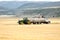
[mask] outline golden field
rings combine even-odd
[[[17,20],[18,22],[18,18],[0,18],[0,40],[60,40],[60,18],[52,18],[48,19],[51,21],[51,24],[36,24],[32,25],[34,24],[26,25],[18,25]]]

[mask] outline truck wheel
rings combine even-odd
[[[50,21],[47,23],[52,23]]]
[[[47,22],[44,22],[44,24],[49,24],[50,22],[51,21]]]
[[[48,22],[44,22],[44,24],[48,24]]]
[[[36,23],[39,24],[39,22]]]
[[[36,22],[33,22],[33,24],[36,24]]]

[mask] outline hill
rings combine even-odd
[[[11,1],[7,2],[9,1],[6,2],[2,1],[4,2],[0,2],[0,15],[16,15],[17,17],[26,16],[30,16],[31,18],[31,16],[40,14],[46,16],[47,17],[51,17],[55,16],[56,17],[60,17],[60,2],[31,2],[25,1],[17,2],[19,1],[15,2],[17,1]]]

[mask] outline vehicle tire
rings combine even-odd
[[[48,22],[44,22],[44,24],[48,24]]]
[[[23,23],[22,19],[21,21],[18,21],[18,24],[23,24]]]
[[[30,24],[32,23],[28,20],[24,20],[23,23],[26,24]]]
[[[19,24],[20,24],[20,21],[16,22]]]
[[[50,21],[47,23],[52,23]]]
[[[18,24],[23,24],[23,22],[18,22]]]
[[[33,24],[36,24],[36,22],[33,22]]]
[[[32,23],[28,20],[27,23],[30,24]]]
[[[40,24],[38,21],[37,24]]]

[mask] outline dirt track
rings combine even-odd
[[[38,24],[34,25],[33,24],[29,25],[18,25],[17,23],[18,19],[16,18],[0,18],[0,40],[60,40],[60,19],[59,18],[49,19],[51,20],[51,24],[40,24],[36,25]]]

